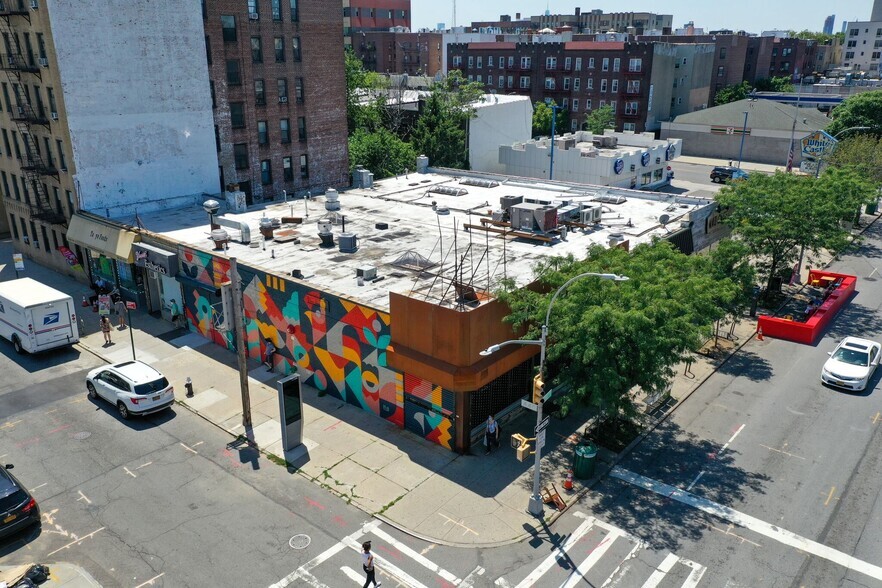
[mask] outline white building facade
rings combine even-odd
[[[531,139],[533,106],[528,96],[522,96],[489,94],[484,96],[485,102],[474,104],[476,116],[469,121],[468,134],[469,162],[472,170],[493,173],[505,173],[505,167],[500,163],[498,153],[499,145],[527,141]]]
[[[603,135],[595,135],[586,131],[578,131],[555,137],[552,158],[551,139],[545,138],[499,147],[499,162],[507,175],[547,179],[558,181],[639,189],[657,189],[669,183],[672,176],[668,163],[682,153],[682,141],[678,139],[656,140],[653,133],[642,134],[607,132]]]
[[[845,32],[845,38],[841,65],[845,70],[853,72],[863,72],[872,77],[879,77],[882,72],[882,26],[882,20],[859,22],[849,22]]]

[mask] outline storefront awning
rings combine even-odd
[[[71,218],[67,232],[67,239],[79,244],[97,253],[130,263],[134,261],[132,246],[134,242],[138,241],[140,236],[134,232],[118,226],[97,221],[74,213]]]

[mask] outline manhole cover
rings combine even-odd
[[[293,549],[302,550],[309,546],[311,540],[309,536],[304,534],[299,534],[290,538],[289,542],[289,546]]]
[[[73,438],[77,440],[84,440],[91,436],[91,432],[87,432],[83,431],[85,432],[78,432],[72,435]]]

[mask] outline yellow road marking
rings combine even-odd
[[[873,418],[871,423],[876,424],[882,421],[882,412],[877,412],[875,416]]]
[[[824,504],[824,506],[829,506],[831,500],[833,500],[834,498],[834,495],[836,488],[834,485],[830,490],[829,494],[828,494]],[[838,500],[838,498],[835,499],[836,500]]]
[[[16,421],[8,421],[1,426],[0,425],[0,429],[8,428],[12,428],[17,425],[17,424],[22,422],[22,420],[18,420]]]

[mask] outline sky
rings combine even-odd
[[[577,5],[585,12],[595,9],[607,11],[645,11],[672,15],[675,29],[691,20],[706,31],[724,28],[758,33],[764,30],[805,30],[820,31],[827,15],[836,14],[834,32],[841,30],[843,20],[869,20],[873,0],[844,0],[840,2],[819,0],[737,0],[735,10],[722,10],[720,0],[674,0],[650,2],[635,0],[595,0],[591,2],[584,0],[457,0],[456,5],[456,25],[465,26],[474,21],[497,20],[501,14],[507,14],[514,18],[519,11],[523,18],[544,13],[547,7],[553,14],[574,14]],[[453,25],[453,0],[411,0],[412,29],[433,28],[444,22],[448,28]]]

